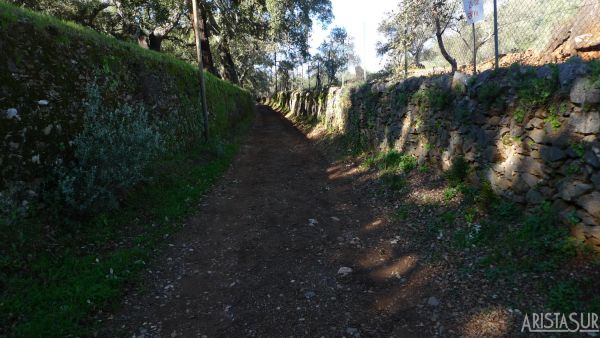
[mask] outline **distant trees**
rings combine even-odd
[[[314,19],[328,25],[332,18],[331,0],[199,0],[201,12],[200,29],[204,63],[208,70],[232,82],[257,91],[268,89],[268,70],[274,63],[275,51],[283,53],[287,59],[305,59],[308,55],[308,38]],[[155,50],[170,53],[180,58],[191,61],[195,58],[191,11],[191,4],[188,0],[8,0],[12,3],[39,11],[64,19],[70,20],[114,36],[120,39],[145,41],[148,47]]]
[[[409,55],[416,66],[420,66],[426,42],[434,37],[441,53],[451,67],[453,72],[457,70],[457,63],[447,50],[442,35],[460,19],[460,0],[434,0],[430,1],[416,0],[401,0],[396,10],[380,23],[379,30],[387,40],[378,43],[378,54],[389,56],[389,61],[393,67],[401,66],[400,62],[407,63]]]
[[[333,27],[328,36],[320,45],[316,54],[312,58],[310,68],[315,76],[318,89],[322,86],[323,77],[327,80],[327,84],[335,84],[339,82],[338,76],[340,72],[347,70],[350,65],[357,65],[361,62],[354,50],[354,44],[353,40],[348,34],[344,27]]]

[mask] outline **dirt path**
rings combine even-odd
[[[279,115],[267,107],[259,107],[255,125],[232,166],[223,179],[198,208],[197,216],[191,218],[179,234],[167,240],[168,246],[147,271],[145,287],[129,294],[123,301],[122,309],[112,317],[101,336],[172,337],[360,337],[411,337],[432,336],[442,331],[431,317],[439,299],[429,297],[435,292],[430,282],[437,271],[434,267],[422,266],[418,254],[391,237],[388,221],[378,215],[380,205],[372,197],[370,184],[356,175],[357,169],[353,163],[329,163],[303,135]],[[346,275],[339,272],[340,267],[349,267],[354,270]]]

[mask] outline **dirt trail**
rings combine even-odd
[[[379,216],[379,206],[367,181],[355,175],[356,165],[352,163],[329,163],[297,129],[270,108],[260,106],[254,127],[228,172],[212,192],[205,197],[196,214],[175,237],[167,239],[168,245],[154,262],[150,262],[143,289],[130,292],[124,299],[122,309],[112,316],[101,336],[188,337],[392,337],[448,336],[429,318],[439,299],[430,297],[434,292],[431,281],[435,268],[420,265],[419,254],[389,238],[388,220]],[[350,267],[354,270],[346,275],[338,273],[339,267]]]

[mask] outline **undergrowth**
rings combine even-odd
[[[135,281],[156,249],[173,232],[202,196],[222,174],[226,170],[238,147],[238,139],[231,139],[225,142],[219,141],[196,146],[183,152],[167,156],[153,165],[150,171],[155,180],[139,187],[125,198],[122,208],[114,212],[101,213],[82,224],[74,225],[49,239],[40,231],[25,232],[30,249],[24,268],[8,273],[5,268],[0,278],[2,289],[0,296],[0,335],[31,337],[66,336],[90,336],[95,323],[91,321],[91,316],[101,310],[110,308],[117,302],[124,286]],[[22,227],[33,229],[43,229],[44,215],[32,215]],[[20,262],[21,257],[9,257]]]

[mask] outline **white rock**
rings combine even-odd
[[[37,104],[41,106],[46,106],[50,103],[49,102],[48,100],[40,100],[36,102],[38,103]]]
[[[49,125],[43,129],[44,136],[45,135],[49,135],[51,132],[53,128],[53,125],[51,124]]]
[[[19,117],[17,109],[13,108],[10,108],[6,110],[5,114],[5,118],[10,119],[14,118],[18,120],[20,120],[20,115]]]
[[[349,267],[340,267],[338,271],[338,275],[339,274],[343,276],[346,276],[354,271],[353,270],[353,269]]]
[[[436,297],[430,296],[427,302],[427,304],[430,306],[435,307],[439,306],[440,302]]]

